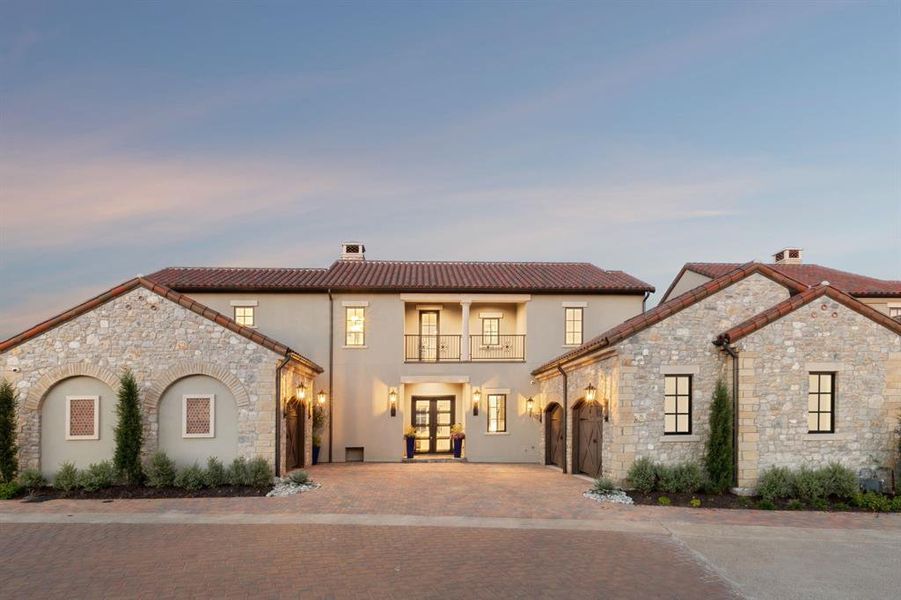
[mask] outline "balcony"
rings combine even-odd
[[[405,335],[405,362],[460,362],[464,359],[461,354],[461,335]],[[469,335],[469,360],[473,362],[525,361],[525,335],[495,335],[491,336]]]

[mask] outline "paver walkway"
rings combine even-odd
[[[901,584],[894,559],[901,550],[901,516],[713,510],[600,505],[581,496],[590,483],[536,465],[413,464],[320,465],[309,470],[323,488],[289,498],[259,498],[20,502],[0,502],[0,527],[6,551],[0,566],[0,596],[13,598],[68,597],[129,597],[139,592],[148,597],[216,597],[431,598],[507,597],[530,598],[728,598],[739,594],[757,597],[865,597],[868,588],[876,598]]]

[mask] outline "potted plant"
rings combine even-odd
[[[414,455],[416,432],[416,428],[412,426],[405,427],[404,436],[406,444],[406,458],[412,459]]]
[[[463,431],[463,426],[459,424],[453,424],[451,428],[450,438],[451,438],[453,446],[453,453],[455,458],[461,458],[463,441],[465,438],[465,434]]]
[[[314,406],[313,409],[312,428],[313,432],[312,438],[313,464],[318,464],[322,441],[321,432],[324,426],[325,418],[325,414],[324,409],[320,406]]]
[[[313,434],[312,439],[312,464],[318,464],[321,446],[322,441],[321,436],[317,434]]]

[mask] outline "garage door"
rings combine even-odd
[[[564,464],[564,453],[565,445],[563,433],[563,411],[561,406],[555,404],[547,409],[546,428],[546,447],[547,451],[546,464],[553,464],[563,468]]]
[[[599,477],[601,473],[602,433],[603,415],[601,406],[596,402],[582,403],[574,412],[574,422],[576,423],[574,441],[574,454],[576,458],[576,471],[593,477]]]

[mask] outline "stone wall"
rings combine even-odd
[[[761,470],[774,466],[798,467],[804,465],[813,467],[835,461],[855,469],[878,466],[892,467],[897,444],[894,431],[901,408],[901,337],[858,313],[824,296],[750,335],[737,344],[740,357],[740,414],[739,486],[753,488]],[[807,423],[808,375],[810,371],[836,372],[835,434],[809,434]]]
[[[158,424],[157,411],[159,398],[167,386],[187,374],[202,373],[221,380],[234,394],[238,408],[239,435],[238,452],[247,457],[260,456],[274,462],[275,375],[281,356],[143,288],[137,288],[53,329],[15,347],[0,356],[3,375],[13,382],[20,394],[19,418],[20,424],[19,442],[23,468],[40,466],[40,408],[44,395],[59,381],[79,374],[99,378],[118,390],[117,376],[125,366],[132,369],[140,387],[144,406],[146,453],[156,449]]]

